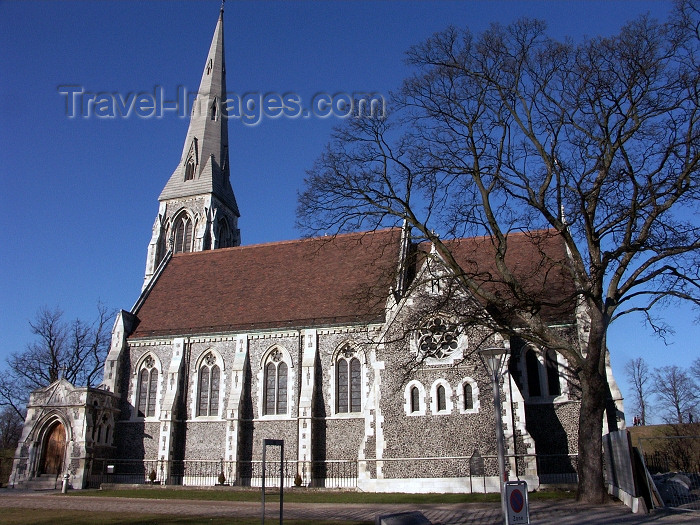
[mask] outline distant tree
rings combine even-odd
[[[614,36],[587,39],[579,44],[548,38],[543,21],[521,20],[506,27],[494,25],[476,39],[468,30],[450,28],[409,50],[407,62],[416,69],[390,104],[393,113],[386,119],[352,118],[336,131],[330,144],[309,172],[299,199],[298,222],[308,235],[376,228],[406,222],[417,240],[433,243],[437,258],[461,288],[488,308],[492,330],[508,335],[517,335],[539,347],[563,353],[583,387],[579,418],[579,500],[590,502],[607,502],[601,455],[603,420],[610,389],[606,376],[606,334],[611,323],[622,315],[638,312],[661,334],[666,327],[654,316],[656,306],[678,299],[699,306],[700,228],[692,215],[700,197],[700,58],[697,3],[691,0],[680,3],[671,20],[662,24],[645,16],[626,25]],[[565,301],[577,304],[590,322],[583,343],[564,337],[543,318],[544,309],[563,307],[531,293],[520,278],[509,254],[509,232],[547,228],[564,241],[571,260],[564,266],[543,256],[542,272],[566,272],[575,289]],[[494,254],[489,278],[503,293],[483,285],[485,276],[458,262],[446,241],[468,235],[485,235]]]
[[[689,373],[677,366],[673,365],[659,368],[654,370],[654,386],[659,405],[664,414],[664,418],[667,423],[677,423],[681,424],[688,419],[689,414],[694,414],[698,403],[697,386],[691,377]]]
[[[24,420],[12,407],[6,406],[0,412],[0,450],[13,449],[16,447],[21,436]]]
[[[692,375],[696,382],[696,384],[700,385],[700,358],[696,358],[691,364],[690,371],[691,375]]]
[[[28,344],[24,351],[12,353],[7,360],[7,369],[0,373],[0,406],[8,406],[23,418],[25,405],[30,391],[48,385],[62,377],[77,386],[94,386],[99,380],[110,341],[110,330],[109,322],[112,316],[104,305],[98,304],[96,319],[90,322],[77,319],[71,322],[65,321],[63,312],[59,308],[49,309],[45,307],[38,311],[34,320],[29,322],[32,333],[36,336],[36,340]]]
[[[634,412],[640,414],[640,423],[645,426],[646,422],[648,404],[647,399],[650,394],[649,389],[653,383],[653,378],[648,366],[644,359],[640,357],[629,361],[625,366],[625,372],[629,381],[632,385],[633,389],[632,400],[632,408]]]

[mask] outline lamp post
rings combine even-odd
[[[501,495],[501,504],[504,523],[506,516],[506,511],[504,493],[505,461],[504,439],[502,423],[501,402],[499,383],[502,368],[508,354],[508,349],[503,347],[482,349],[478,352],[483,364],[489,373],[492,381],[495,414],[496,418],[496,430],[497,450],[499,474],[499,487]]]

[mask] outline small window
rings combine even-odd
[[[465,382],[463,386],[463,396],[464,410],[474,410],[473,393],[472,385]]]
[[[417,413],[420,409],[420,394],[419,389],[415,386],[413,386],[410,391],[410,409],[411,413]]]
[[[460,383],[456,392],[460,414],[473,414],[478,413],[480,408],[479,397],[479,389],[478,385],[474,379],[470,377],[464,377]]]
[[[185,176],[185,181],[193,180],[194,178],[195,168],[195,164],[194,160],[191,156],[187,161],[186,163]]]
[[[216,121],[218,116],[218,103],[217,99],[215,99],[212,104],[210,114],[211,112],[211,120],[212,120]]]
[[[451,386],[443,379],[439,379],[432,384],[431,391],[430,410],[432,414],[446,415],[451,413],[453,409],[452,394]],[[458,396],[461,395],[459,390],[457,390]]]
[[[405,386],[403,397],[403,406],[405,415],[410,416],[422,416],[426,415],[425,394],[425,390],[422,384],[418,381],[412,380]]]
[[[436,392],[437,394],[437,411],[442,412],[446,410],[446,398],[445,389],[443,385],[439,385]]]

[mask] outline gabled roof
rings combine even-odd
[[[384,321],[386,301],[396,280],[401,239],[401,229],[385,230],[189,253],[175,254],[167,264],[136,311],[139,323],[131,337],[207,334],[255,330],[331,326]],[[568,272],[565,247],[560,236],[550,229],[532,232],[509,234],[506,261],[521,280],[532,301],[532,309],[540,312],[546,321],[571,321],[574,313],[573,286]],[[491,291],[507,298],[511,292],[494,271],[493,244],[487,236],[446,241],[463,269]],[[422,243],[418,248],[418,264],[424,261],[430,246]]]
[[[545,321],[569,321],[573,319],[575,311],[575,288],[568,269],[569,265],[566,249],[562,238],[554,229],[511,233],[507,235],[507,248],[505,260],[508,267],[517,277],[527,295],[529,306],[533,312],[538,312]],[[491,293],[495,293],[505,301],[521,305],[495,268],[495,248],[493,240],[488,236],[448,240],[445,243],[465,273]],[[429,246],[421,243],[420,250],[424,252],[429,251]],[[502,315],[510,317],[513,312],[501,311]]]
[[[137,311],[139,323],[131,337],[201,334],[276,328],[334,325],[383,321],[386,302],[395,278],[401,231],[394,229],[231,248],[173,255]]]

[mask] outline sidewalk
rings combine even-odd
[[[121,498],[66,495],[55,492],[23,492],[7,489],[0,491],[0,507],[78,510],[122,513],[126,512],[173,515],[186,515],[206,517],[259,517],[261,513],[260,502],[231,502]],[[477,525],[496,525],[501,523],[500,504],[422,504],[416,505],[364,504],[310,504],[284,503],[284,519],[330,520],[339,519],[366,521],[374,521],[376,515],[397,512],[418,510],[435,524],[450,525],[472,524]],[[656,511],[649,515],[632,514],[628,508],[619,503],[600,506],[582,505],[570,500],[550,500],[530,502],[530,523],[544,525],[594,525],[679,524],[700,522],[700,513]],[[278,503],[269,503],[266,507],[266,517],[271,523],[278,514]]]

